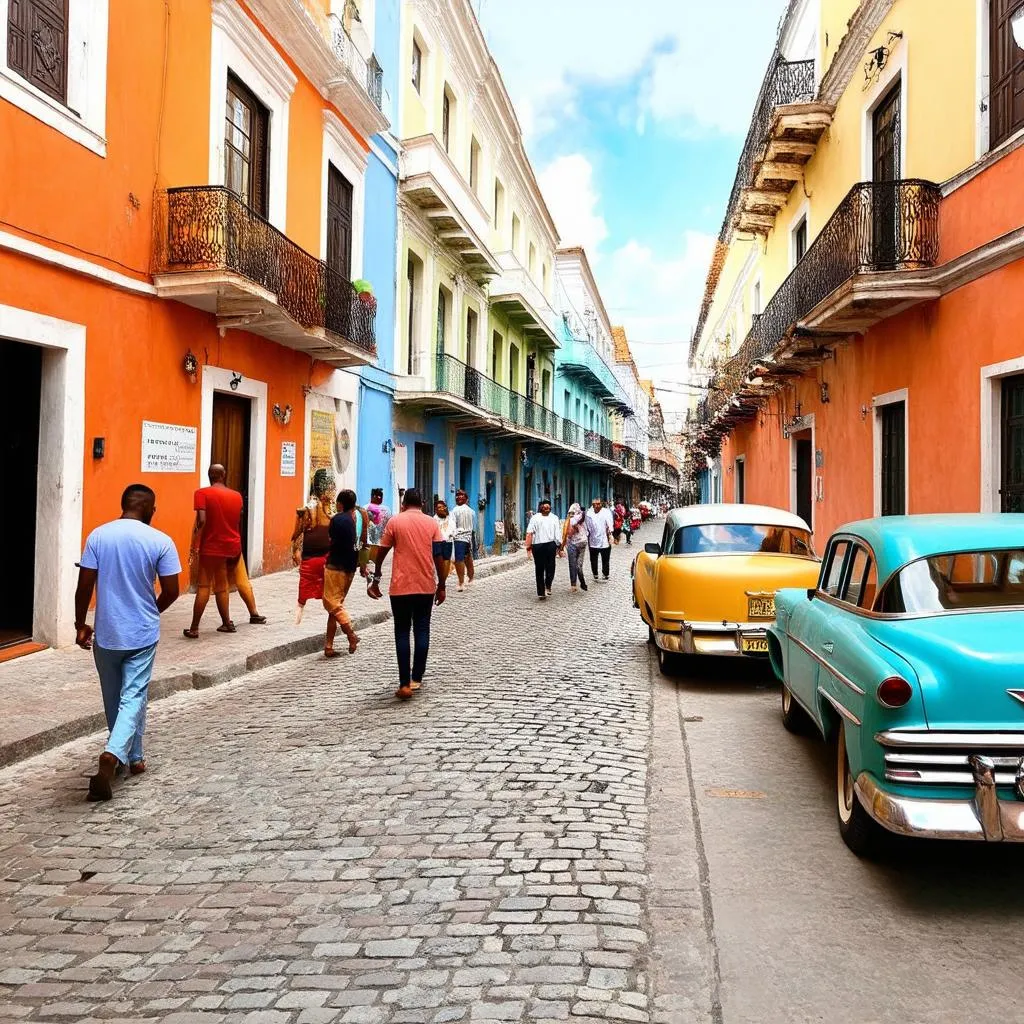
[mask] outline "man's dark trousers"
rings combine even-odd
[[[426,667],[430,636],[430,623],[435,594],[410,594],[390,597],[392,609],[400,686],[407,687],[411,681],[422,682]],[[410,652],[410,630],[413,634],[413,651]],[[410,667],[410,653],[413,661]]]
[[[605,579],[609,579],[610,569],[610,559],[611,549],[609,545],[603,548],[590,547],[590,558],[593,578],[597,580],[598,574],[598,558],[600,554],[602,569],[602,573]]]
[[[556,542],[547,542],[543,543],[533,543],[532,550],[535,568],[537,592],[538,596],[546,596],[546,591],[552,587],[555,574],[557,547]]]

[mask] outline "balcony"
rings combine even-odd
[[[343,73],[331,80],[328,86],[330,99],[343,113],[354,112],[353,120],[369,134],[374,134],[387,128],[389,122],[383,111],[383,71],[372,53],[369,58],[363,56],[339,17],[333,14],[329,18],[331,47]]]
[[[491,284],[489,295],[491,306],[498,308],[503,315],[529,339],[534,340],[540,349],[559,349],[560,345],[555,325],[556,316],[548,301],[513,252],[498,253],[500,274]]]
[[[426,415],[444,415],[452,425],[477,429],[497,437],[512,437],[613,469],[617,466],[611,440],[559,416],[551,410],[497,383],[481,371],[471,367],[449,354],[435,356],[435,382],[432,390],[412,392],[399,389],[395,395],[396,403],[419,409]]]
[[[804,167],[813,155],[823,133],[830,127],[834,111],[830,106],[815,102],[815,61],[787,62],[778,57],[765,78],[740,159],[726,218],[738,231],[764,235],[773,228],[777,214],[785,205],[795,183],[802,180]]]
[[[727,431],[730,424],[750,417],[766,396],[820,363],[825,356],[822,342],[860,332],[923,301],[937,299],[941,288],[922,271],[935,265],[939,254],[939,208],[942,194],[938,185],[922,180],[859,183],[851,189],[805,255],[776,292],[761,315],[756,317],[737,354],[713,372],[708,398],[698,405],[694,418],[695,432],[706,455],[718,450],[714,437]]]
[[[406,141],[401,186],[402,194],[409,202],[423,210],[440,242],[459,257],[468,275],[480,284],[499,274],[501,268],[485,242],[490,226],[489,213],[456,167],[435,136],[431,134]]]
[[[648,479],[647,470],[647,461],[643,454],[624,444],[614,443],[613,448],[614,457],[621,467],[620,471],[623,475],[632,476],[638,479]]]
[[[577,380],[594,393],[598,395],[606,406],[624,415],[632,415],[633,406],[615,374],[588,340],[576,338],[566,329],[557,361],[557,373],[572,380]]]
[[[159,296],[177,300],[215,315],[218,327],[244,329],[337,367],[369,364],[376,359],[374,328],[375,307],[361,301],[349,281],[295,244],[251,209],[235,194],[223,186],[171,188],[156,194],[154,284]]]

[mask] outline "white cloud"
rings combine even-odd
[[[543,195],[556,223],[563,246],[583,246],[593,258],[597,255],[600,245],[608,235],[608,226],[598,210],[599,198],[593,179],[593,166],[583,154],[570,154],[556,159],[539,174],[538,179]]]
[[[542,135],[557,129],[582,84],[607,85],[639,81],[639,114],[689,134],[712,131],[743,135],[771,50],[785,0],[641,0],[625,6],[621,0],[480,0],[483,26],[517,108],[530,112],[523,122],[528,136]],[[523,45],[523,25],[543,25],[543,32],[530,33],[528,43]]]

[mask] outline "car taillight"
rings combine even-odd
[[[909,702],[912,696],[912,689],[909,683],[901,677],[893,676],[882,681],[879,685],[876,692],[878,701],[887,708],[901,708]]]

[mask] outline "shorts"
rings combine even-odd
[[[231,558],[216,556],[200,555],[194,582],[195,589],[208,589],[215,594],[236,592],[240,584],[244,589],[249,583],[244,561],[241,557]]]
[[[447,561],[451,560],[452,556],[453,543],[450,541],[435,541],[433,544],[433,552],[434,557],[439,557]]]
[[[343,605],[354,578],[355,573],[326,566],[324,577],[323,602],[328,611],[332,612],[339,608]]]
[[[457,563],[461,563],[465,561],[467,556],[472,554],[471,549],[471,543],[468,541],[462,541],[456,540],[454,543],[454,558]]]

